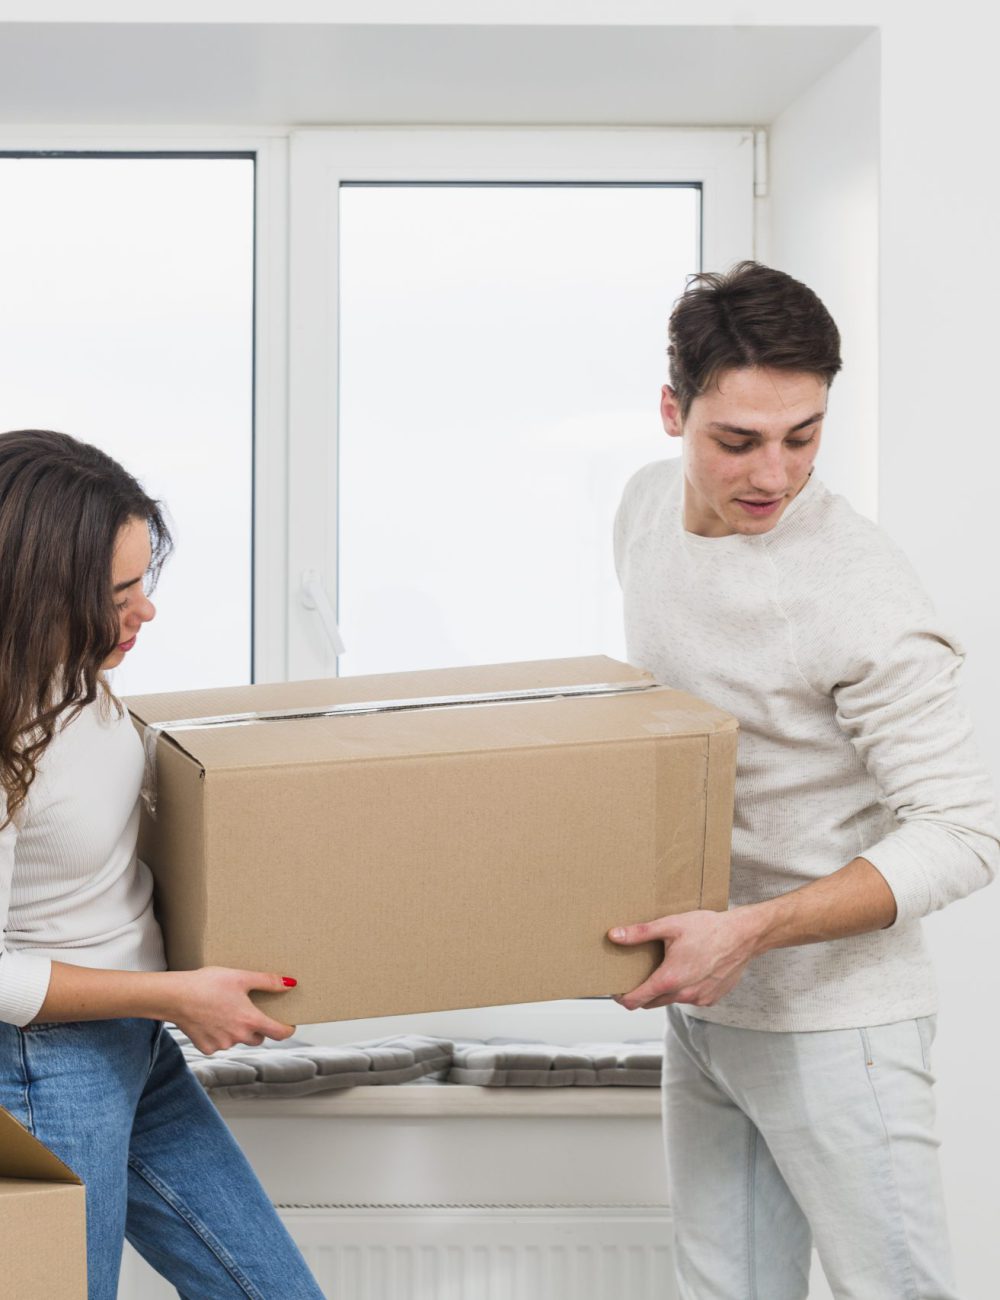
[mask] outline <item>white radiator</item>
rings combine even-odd
[[[279,1206],[281,1215],[327,1296],[334,1300],[675,1300],[668,1211],[660,1206],[328,1206]],[[177,1294],[129,1251],[124,1265],[119,1300],[166,1300]]]

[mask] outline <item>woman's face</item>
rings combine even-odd
[[[141,626],[155,616],[155,608],[144,592],[143,581],[151,561],[151,549],[148,527],[144,519],[132,519],[119,531],[112,564],[112,581],[119,620],[119,643],[114,651],[102,664],[102,669],[111,669],[121,664],[128,652],[132,649]]]

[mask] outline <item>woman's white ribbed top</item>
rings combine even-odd
[[[81,966],[125,970],[164,970],[163,940],[152,910],[152,876],[136,856],[143,760],[141,744],[127,712],[120,718],[110,700],[98,699],[58,732],[42,758],[26,802],[0,836],[0,914],[4,930],[0,947],[0,1020],[22,1026],[35,1018],[47,993],[52,959]]]

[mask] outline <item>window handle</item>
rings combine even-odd
[[[302,604],[307,610],[315,610],[319,617],[327,637],[335,655],[339,656],[345,654],[345,647],[339,629],[335,613],[318,570],[307,570],[303,573],[300,593]]]

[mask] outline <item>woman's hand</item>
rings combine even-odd
[[[295,983],[279,975],[221,967],[206,967],[195,970],[171,972],[164,977],[170,980],[170,997],[166,1014],[203,1054],[207,1054],[239,1044],[258,1046],[267,1038],[283,1040],[294,1034],[294,1027],[273,1019],[260,1010],[250,999],[249,991],[284,992]]]

